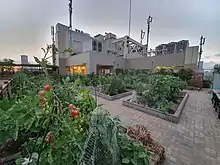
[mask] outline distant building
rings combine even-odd
[[[184,40],[177,42],[173,42],[166,44],[159,45],[159,46],[149,52],[146,51],[146,46],[126,35],[126,36],[119,38],[116,37],[116,35],[111,33],[99,34],[93,37],[86,33],[80,30],[69,30],[68,26],[58,23],[56,26],[56,32],[55,36],[56,46],[60,52],[56,58],[56,65],[59,66],[60,72],[61,74],[74,73],[88,74],[91,73],[107,73],[111,72],[115,69],[147,69],[152,70],[158,66],[170,66],[180,68],[190,68],[194,70],[197,70],[199,46],[189,46],[189,40]],[[72,53],[66,52],[63,51],[68,48],[70,48],[74,51]],[[72,37],[69,37],[71,33]],[[70,43],[70,38],[72,40]]]
[[[26,55],[21,55],[21,64],[29,64],[28,60],[28,56]]]
[[[178,42],[171,42],[167,44],[162,44],[156,47],[155,50],[155,55],[160,55],[173,54],[182,52],[186,52],[187,47],[189,47],[189,41],[187,40],[182,40]]]

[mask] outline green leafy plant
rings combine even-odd
[[[189,69],[180,69],[177,73],[178,77],[184,81],[188,82],[188,81],[192,79],[193,74],[193,70]]]
[[[216,73],[220,74],[220,64],[215,64],[213,70],[214,68],[214,73]]]
[[[120,152],[121,152],[120,156],[121,162],[122,164],[133,165],[149,165],[149,159],[147,151],[144,148],[143,144],[140,142],[134,140],[130,138],[125,134],[120,134],[119,136],[119,140]]]
[[[107,84],[104,84],[104,93],[110,95],[110,96],[119,94],[125,92],[125,87],[122,80],[119,78],[115,76],[112,76],[109,81],[111,81]]]
[[[142,104],[147,105],[150,107],[153,107],[162,111],[167,114],[170,106],[170,102],[175,101],[179,95],[181,91],[182,90],[186,87],[186,83],[178,78],[173,76],[167,75],[152,75],[147,78],[149,79],[144,82],[146,83],[137,83],[136,89],[138,96],[138,102]]]

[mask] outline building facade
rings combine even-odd
[[[82,31],[78,30],[69,30],[67,26],[58,23],[56,26],[56,35],[55,33],[56,47],[58,48],[59,52],[56,57],[57,64],[55,65],[59,66],[61,74],[72,73],[80,73],[84,74],[95,73],[107,73],[111,72],[115,69],[148,69],[152,70],[157,66],[174,66],[182,68],[190,68],[196,70],[198,61],[198,56],[199,46],[189,46],[189,40],[183,40],[178,42],[174,42],[167,44],[163,44],[158,46],[153,50],[147,52],[146,46],[136,41],[128,36],[125,36],[121,38],[117,38],[116,35],[111,33],[99,34],[93,37],[86,33]],[[72,53],[64,52],[66,48],[72,48]],[[69,41],[71,37],[72,41]],[[72,37],[68,36],[72,35]]]
[[[21,64],[29,64],[28,57],[27,55],[21,55]]]

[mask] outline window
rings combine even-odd
[[[98,51],[101,52],[102,52],[102,43],[99,42],[98,45]]]
[[[96,51],[97,49],[97,44],[95,40],[92,42],[92,44],[93,50]]]

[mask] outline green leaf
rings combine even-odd
[[[36,57],[34,57],[36,63],[37,62],[39,64],[41,64],[41,61]]]
[[[16,164],[17,165],[22,165],[23,161],[24,163],[24,158],[18,158],[18,160],[17,158],[15,162]]]
[[[43,113],[43,109],[41,108],[35,108],[35,111],[36,115],[42,115]]]
[[[43,124],[43,128],[46,128],[50,120],[48,117],[44,122]]]
[[[17,119],[16,124],[15,132],[13,134],[13,139],[16,141],[18,137],[19,127],[19,121]]]
[[[146,153],[142,152],[140,153],[139,154],[139,158],[145,158],[147,156]]]
[[[71,53],[72,51],[72,49],[70,48],[66,48],[64,51],[64,53],[67,52]]]
[[[131,162],[133,165],[137,165],[137,159],[133,158],[132,160],[131,158]]]
[[[6,111],[11,108],[11,107],[14,103],[14,102],[7,100],[0,100],[0,106],[2,110]]]
[[[34,118],[32,118],[28,119],[25,123],[25,126],[27,131],[32,127],[34,120]]]
[[[148,158],[144,158],[144,161],[145,165],[150,165],[149,159]]]
[[[10,134],[9,132],[4,130],[0,130],[0,143],[5,141],[6,139]]]
[[[130,162],[129,158],[123,158],[122,161],[123,164],[128,164]]]
[[[39,155],[37,155],[39,154],[35,152],[33,153],[32,154],[32,159],[33,159],[37,160]]]

